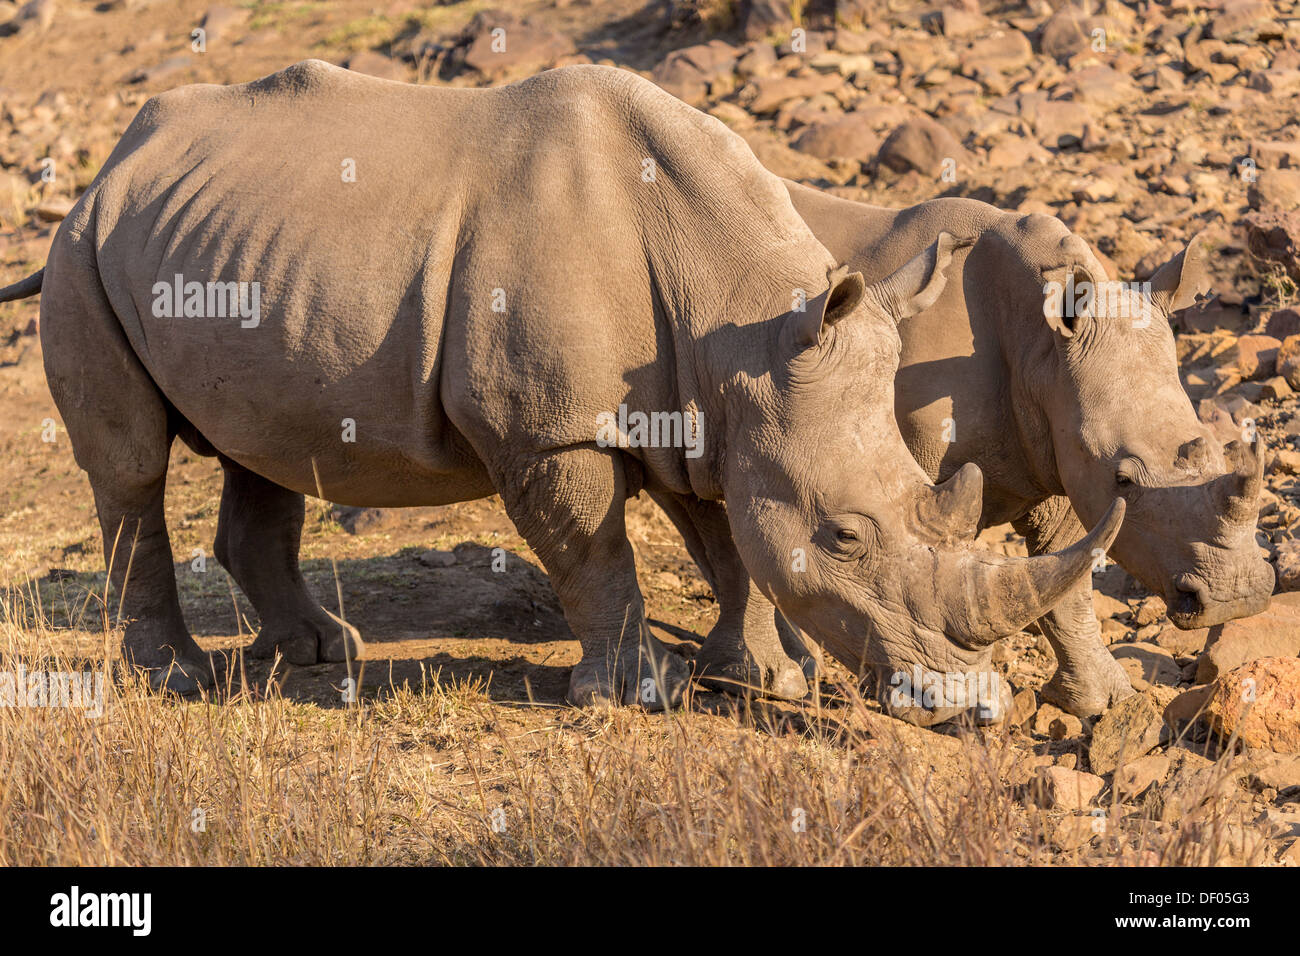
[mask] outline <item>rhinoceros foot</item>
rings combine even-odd
[[[191,696],[213,687],[216,682],[217,670],[213,665],[218,658],[209,659],[205,656],[177,656],[166,662],[151,666],[142,666],[151,690],[157,693]],[[137,667],[141,665],[137,659]]]
[[[260,632],[248,651],[250,657],[268,659],[279,653],[287,662],[302,666],[360,658],[365,648],[357,629],[321,607],[318,614],[293,620],[265,622]]]
[[[1040,695],[1042,700],[1081,718],[1091,718],[1105,712],[1110,706],[1135,693],[1123,668],[1104,647],[1083,661],[1071,661],[1069,665],[1061,664],[1056,673],[1042,689]]]
[[[598,655],[584,654],[584,658],[573,668],[567,697],[568,702],[576,706],[640,705],[648,710],[668,710],[680,705],[691,678],[690,665],[647,632],[639,647],[629,647]]]
[[[759,656],[737,635],[719,635],[715,629],[705,641],[695,659],[696,677],[705,687],[743,696],[755,695],[788,700],[800,700],[808,695],[809,687],[803,668],[786,655],[778,643],[773,653]]]

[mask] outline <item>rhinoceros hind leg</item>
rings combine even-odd
[[[695,658],[696,677],[703,685],[730,693],[796,700],[806,697],[818,663],[804,645],[801,637],[750,579],[735,546],[723,505],[690,496],[654,492],[650,493],[683,535],[688,551],[714,591],[719,607],[719,618]]]
[[[652,635],[644,621],[644,605],[637,581],[633,551],[626,534],[624,515],[627,485],[621,454],[593,447],[579,447],[549,454],[521,469],[509,466],[492,470],[512,520],[543,563],[565,611],[567,621],[582,646],[582,657],[571,674],[568,698],[575,705],[636,703],[651,710],[669,709],[680,704],[690,680],[690,666]]]
[[[189,635],[179,604],[172,553],[164,516],[164,487],[173,433],[165,400],[130,347],[87,262],[70,269],[66,244],[55,243],[48,270],[41,319],[47,378],[79,465],[87,472],[100,520],[106,564],[118,604],[109,608],[109,618],[124,622],[123,657],[129,665],[144,669],[154,690],[190,694],[214,684],[214,663]]]
[[[273,658],[277,652],[292,664],[305,665],[359,658],[364,647],[357,629],[320,606],[310,593],[299,568],[299,551],[305,510],[303,496],[275,484],[222,456],[225,475],[215,546],[216,556],[255,607],[263,625],[248,652],[254,658]]]
[[[1126,673],[1104,645],[1094,609],[1090,582],[1085,580],[1038,622],[1057,656],[1057,671],[1040,692],[1043,700],[1079,717],[1093,717],[1105,711],[1113,704],[1134,693]],[[1031,554],[1047,553],[1067,547],[1085,536],[1085,531],[1065,497],[1053,497],[1040,504],[1014,527],[1025,536]]]

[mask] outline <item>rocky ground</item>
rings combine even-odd
[[[1114,278],[1142,280],[1202,231],[1212,246],[1213,294],[1174,318],[1184,383],[1202,418],[1229,434],[1256,427],[1270,449],[1258,537],[1276,561],[1280,592],[1300,591],[1300,2],[1292,0],[1174,0],[1168,3],[806,2],[695,0],[522,0],[513,4],[293,2],[214,6],[204,2],[0,0],[0,284],[39,268],[55,228],[149,94],[189,82],[241,83],[310,55],[405,82],[477,86],[507,81],[553,65],[592,61],[634,69],[738,131],[773,172],[864,201],[899,206],[942,195],[973,196],[1011,210],[1054,214],[1091,243]],[[1039,703],[1036,693],[1055,667],[1046,639],[1027,632],[998,644],[995,660],[1017,691],[1004,742],[1012,755],[1001,777],[1024,807],[1049,813],[1039,835],[1056,855],[1101,847],[1093,809],[1104,807],[1166,835],[1226,820],[1213,858],[1300,865],[1300,595],[1278,594],[1269,613],[1204,631],[1179,631],[1166,621],[1163,604],[1116,567],[1096,576],[1102,631],[1140,693],[1091,723]],[[440,672],[443,680],[480,681],[489,706],[560,703],[577,650],[538,563],[494,500],[437,509],[362,512],[312,505],[303,552],[308,579],[331,607],[338,601],[371,642],[363,694]],[[86,482],[74,463],[42,376],[35,300],[0,306],[0,572],[54,623],[69,652],[91,655],[98,646],[94,595],[104,590],[97,528]],[[167,499],[187,617],[207,648],[246,644],[256,617],[210,555],[221,481],[214,463],[176,450]],[[659,636],[690,657],[717,614],[711,597],[666,519],[644,500],[631,503],[631,522],[648,606]],[[339,666],[294,671],[280,686],[291,698],[324,706],[338,698]],[[907,737],[952,772],[960,761],[941,732]],[[693,713],[727,713],[726,699],[700,692]],[[512,553],[508,575],[489,568],[493,547]],[[1013,550],[1019,543],[1008,529],[991,529],[988,540]],[[1258,697],[1246,711],[1238,690],[1249,677]],[[771,715],[795,721],[801,706],[773,705]],[[507,53],[492,50],[492,31],[505,27]]]

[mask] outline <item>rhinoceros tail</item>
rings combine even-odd
[[[0,289],[0,302],[16,300],[32,296],[40,292],[43,283],[44,267],[34,274],[14,284]]]

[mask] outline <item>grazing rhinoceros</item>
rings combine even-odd
[[[953,243],[945,236],[871,287],[837,265],[794,211],[784,188],[730,131],[627,71],[585,66],[556,70],[498,90],[448,90],[391,83],[309,60],[246,86],[189,86],[149,100],[56,235],[43,277],[41,332],[48,382],[97,502],[109,565],[128,620],[123,652],[165,688],[194,691],[209,668],[182,620],[162,506],[171,440],[219,457],[226,474],[215,552],[262,616],[252,653],[304,663],[345,659],[360,639],[309,595],[297,566],[304,492],[354,505],[425,506],[500,494],[513,521],[545,565],[583,652],[570,680],[569,700],[674,704],[691,670],[648,632],[624,523],[624,500],[643,486],[674,507],[726,607],[762,605],[763,615],[722,615],[714,648],[740,648],[734,666],[782,662],[768,683],[804,681],[783,652],[770,603],[745,597],[754,582],[817,640],[853,667],[969,672],[988,668],[991,642],[1036,618],[1086,580],[1093,548],[1109,546],[1122,520],[1119,500],[1084,541],[1056,555],[1013,560],[965,548],[981,508],[981,475],[972,465],[935,488],[907,452],[892,414],[898,321],[939,296]],[[676,414],[677,430],[646,435],[645,417],[662,424]],[[0,297],[35,291],[36,278]]]
[[[1146,289],[1111,284],[1090,248],[1053,216],[1013,214],[971,199],[939,199],[901,210],[872,207],[787,182],[796,209],[831,253],[872,281],[888,274],[945,231],[980,238],[959,253],[951,280],[933,306],[901,325],[902,352],[894,403],[906,445],[932,479],[945,480],[967,461],[980,465],[986,480],[980,526],[1009,522],[1026,538],[1031,555],[1062,548],[1083,535],[1079,520],[1096,521],[1118,494],[1128,502],[1127,518],[1113,548],[1114,558],[1147,587],[1164,598],[1171,621],[1181,629],[1204,627],[1263,611],[1274,586],[1274,572],[1254,538],[1264,458],[1259,444],[1235,440],[1224,449],[1197,417],[1181,385],[1168,313],[1192,302],[1205,278],[1199,243],[1156,272]],[[1041,620],[1058,660],[1057,671],[1043,697],[1078,715],[1093,715],[1132,692],[1128,679],[1102,643],[1087,580]],[[1059,301],[1068,281],[1081,290],[1084,282],[1107,292],[1076,316]]]

